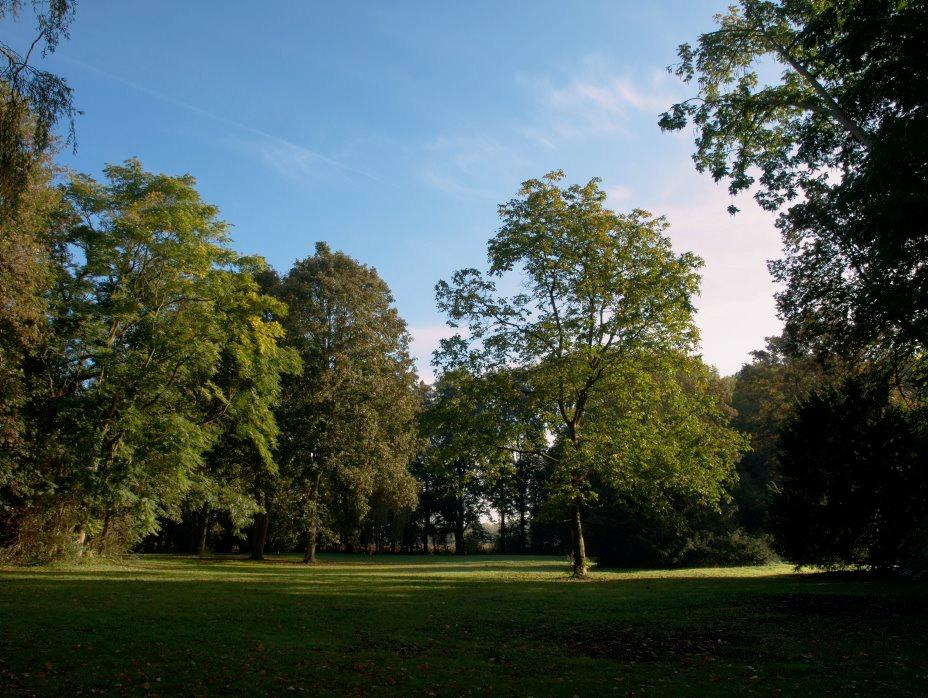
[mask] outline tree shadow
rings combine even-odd
[[[848,677],[867,687],[867,672],[884,682],[914,681],[914,667],[928,660],[928,648],[920,630],[928,619],[924,587],[894,581],[802,574],[771,574],[740,578],[729,576],[614,576],[587,583],[570,582],[561,559],[533,559],[523,574],[510,564],[476,560],[416,564],[400,558],[369,564],[326,562],[312,567],[284,561],[256,565],[239,559],[201,560],[158,556],[129,569],[85,569],[0,572],[0,678],[12,693],[76,692],[93,690],[171,693],[288,691],[290,685],[315,692],[362,693],[393,685],[409,692],[457,692],[479,688],[488,677],[504,692],[558,693],[552,676],[564,677],[563,692],[595,693],[599,681],[618,672],[642,682],[678,675],[690,683],[726,672],[743,678],[748,666],[770,665],[781,676],[773,684],[787,690]]]

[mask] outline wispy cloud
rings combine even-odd
[[[263,164],[281,176],[300,179],[329,173],[334,169],[358,175],[374,181],[382,181],[379,177],[362,170],[357,169],[296,143],[246,127],[242,127],[253,133],[253,137],[229,137],[228,142],[238,149],[255,154]]]
[[[420,174],[426,184],[444,193],[461,198],[496,200],[497,193],[487,184],[495,180],[508,183],[517,176],[516,169],[525,159],[514,144],[487,136],[462,133],[454,135],[442,135],[433,139],[425,145],[423,163]]]
[[[610,205],[615,206],[623,203],[629,200],[634,195],[634,190],[629,187],[621,185],[605,186],[605,191]]]
[[[511,120],[451,131],[434,138],[424,146],[422,177],[428,185],[442,192],[464,198],[486,197],[489,183],[498,181],[506,192],[532,168],[526,165],[538,161],[539,147],[548,155],[583,141],[597,141],[632,134],[635,119],[646,118],[653,124],[655,115],[666,108],[677,98],[663,71],[655,70],[639,74],[617,69],[599,56],[588,56],[571,69],[554,76],[516,75],[513,88],[525,98],[526,106]],[[613,205],[628,198],[632,191],[623,187],[613,187],[609,197]]]
[[[654,115],[666,109],[676,99],[661,71],[632,75],[627,72],[612,70],[603,60],[591,55],[582,64],[564,79],[525,79],[521,80],[538,94],[539,109],[537,117],[540,123],[531,130],[545,140],[551,140],[551,135],[563,137],[601,136],[607,134],[629,134],[629,121],[637,115]]]
[[[197,116],[223,125],[240,134],[248,134],[248,138],[237,137],[229,140],[256,153],[265,164],[281,174],[291,176],[316,172],[323,167],[334,168],[380,182],[379,177],[351,166],[310,148],[202,108],[198,106],[151,89],[115,74],[79,60],[60,54],[61,59],[106,79],[167,104],[177,107]]]

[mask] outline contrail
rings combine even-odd
[[[116,82],[136,91],[145,94],[158,100],[178,107],[200,116],[242,131],[248,132],[263,138],[306,153],[313,158],[337,168],[363,176],[377,182],[384,182],[381,178],[365,171],[354,168],[330,157],[301,145],[259,129],[211,112],[197,106],[153,90],[80,60],[61,54],[56,54],[59,59],[94,73],[111,81]]]

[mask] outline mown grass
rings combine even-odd
[[[928,695],[928,595],[922,584],[849,575],[795,574],[789,566],[661,571],[596,572],[591,582],[569,580],[565,562],[556,558],[323,556],[320,564],[309,568],[283,556],[261,564],[231,559],[204,561],[184,557],[144,556],[117,565],[0,570],[0,694],[93,694],[339,693],[597,695],[605,693],[720,694],[740,693]]]

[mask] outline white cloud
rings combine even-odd
[[[379,177],[363,170],[358,169],[309,148],[285,139],[253,129],[249,129],[254,137],[244,138],[231,137],[227,140],[239,149],[256,155],[264,165],[282,176],[297,179],[330,175],[333,170],[360,176],[375,181],[383,181]]]
[[[332,166],[341,167],[340,163],[335,162],[309,149],[287,141],[271,137],[259,137],[254,139],[237,141],[241,147],[256,154],[265,165],[282,175],[303,177],[309,175],[314,175],[330,170]]]
[[[408,330],[412,338],[410,346],[410,353],[415,361],[419,378],[427,383],[434,383],[435,375],[431,364],[432,352],[438,349],[440,340],[450,337],[461,330],[442,324],[440,325],[432,325],[409,327]]]
[[[631,199],[635,191],[629,187],[621,185],[615,185],[613,186],[608,186],[604,188],[608,200],[607,203],[611,206],[619,206]]]
[[[666,109],[676,98],[670,89],[664,71],[652,71],[646,75],[632,75],[611,69],[607,62],[595,56],[588,56],[568,79],[558,82],[547,79],[520,79],[521,83],[534,90],[541,108],[536,118],[540,123],[529,128],[539,142],[549,142],[554,138],[575,138],[596,135],[631,135],[629,121],[638,115],[655,116]]]
[[[557,109],[588,113],[620,120],[632,111],[659,111],[666,108],[670,98],[666,95],[650,91],[633,83],[632,79],[625,77],[608,77],[600,80],[574,80],[564,87],[550,89],[545,97],[548,104]]]
[[[706,361],[717,366],[723,375],[734,373],[749,359],[749,352],[763,347],[765,337],[778,334],[783,327],[776,315],[774,295],[777,288],[766,267],[766,261],[781,256],[780,232],[775,228],[773,215],[764,211],[746,195],[734,201],[742,210],[734,217],[725,210],[733,201],[724,186],[714,184],[710,178],[689,168],[682,169],[668,178],[668,184],[658,196],[640,203],[657,215],[666,215],[670,224],[669,234],[677,251],[692,251],[704,259],[702,291],[696,302],[703,354]]]

